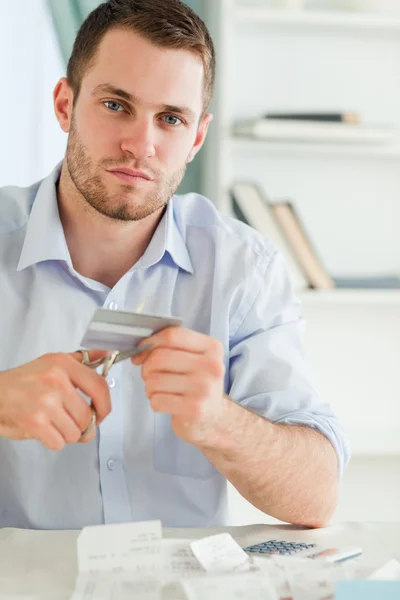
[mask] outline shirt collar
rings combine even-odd
[[[17,269],[19,271],[38,263],[50,260],[58,260],[67,262],[71,268],[72,263],[60,218],[57,200],[56,187],[60,174],[62,163],[59,163],[48,177],[41,182],[29,217],[25,238]],[[161,260],[167,252],[178,267],[192,274],[194,270],[176,215],[176,211],[174,205],[175,197],[172,197],[147,249],[140,261],[141,268],[146,268],[155,264]]]
[[[176,265],[190,274],[194,274],[194,270],[177,216],[176,206],[176,198],[174,195],[168,203],[164,214],[158,226],[146,251],[140,261],[141,268],[147,268],[157,263],[164,257],[167,252]]]
[[[55,167],[55,168],[48,177],[41,182],[36,195],[29,218],[25,237],[17,269],[19,271],[38,263],[50,260],[59,260],[68,262],[72,267],[71,260],[59,214],[56,191],[56,187],[60,174],[62,162]]]

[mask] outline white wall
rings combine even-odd
[[[0,79],[1,83],[0,106],[0,185],[28,185],[46,175],[63,156],[66,142],[66,136],[60,129],[54,115],[52,103],[52,91],[58,79],[63,76],[65,70],[45,0],[12,0],[12,2],[0,1]]]
[[[240,23],[232,50],[231,85],[231,117],[233,121],[260,115],[272,110],[357,110],[365,123],[394,127],[400,140],[400,45],[397,32],[369,33],[337,30],[282,28],[261,23]],[[400,237],[397,232],[400,219],[400,158],[379,156],[379,144],[376,154],[367,158],[338,151],[330,153],[299,153],[292,155],[290,151],[267,153],[255,145],[236,146],[232,154],[232,171],[237,179],[244,178],[260,182],[271,199],[289,198],[293,201],[317,250],[329,272],[335,276],[400,273]]]

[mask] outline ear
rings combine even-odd
[[[186,163],[190,163],[194,158],[198,152],[201,148],[206,138],[208,128],[213,118],[213,114],[208,113],[203,116],[200,122],[197,132],[195,142],[186,160]]]
[[[66,78],[63,78],[58,81],[53,93],[54,107],[55,114],[62,130],[67,133],[69,132],[72,117],[73,105],[73,92],[71,86]]]

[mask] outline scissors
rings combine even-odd
[[[124,360],[126,360],[147,350],[152,348],[152,344],[145,344],[141,346],[127,351],[114,351],[110,354],[94,361],[90,361],[88,350],[80,349],[79,351],[82,355],[82,364],[92,369],[96,369],[101,366],[103,366],[102,376],[107,377],[113,365]],[[80,441],[85,439],[95,426],[97,417],[95,409],[92,404],[90,406],[92,414],[91,422],[87,428],[81,433]]]
[[[103,366],[102,376],[107,377],[112,366],[117,363],[126,360],[151,348],[152,344],[146,344],[127,351],[114,351],[110,354],[94,361],[90,361],[88,351],[83,349],[79,350],[83,357],[82,364],[92,369],[96,369],[101,366]]]

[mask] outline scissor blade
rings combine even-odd
[[[135,348],[131,350],[120,352],[116,358],[114,362],[114,364],[115,364],[119,362],[130,358],[152,348],[154,346],[151,344],[145,344],[143,345]]]
[[[128,359],[145,351],[153,347],[152,344],[146,344],[139,347],[129,350],[120,352],[116,352],[116,357],[111,361],[111,365],[109,365],[108,370],[110,369],[112,365],[124,360]],[[108,356],[104,357],[88,363],[82,363],[92,369],[96,369],[101,366],[106,364],[109,358],[113,356],[114,353],[112,353]]]

